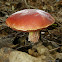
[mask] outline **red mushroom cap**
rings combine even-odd
[[[8,26],[12,28],[17,30],[28,31],[36,30],[40,29],[45,28],[53,24],[54,22],[54,18],[48,13],[44,11],[37,9],[24,9],[26,10],[22,10],[14,13],[9,17],[7,18],[6,22]]]

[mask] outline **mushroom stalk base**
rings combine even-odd
[[[39,31],[35,31],[33,32],[29,32],[28,41],[30,41],[34,43],[38,42],[39,38]]]

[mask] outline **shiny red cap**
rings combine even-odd
[[[12,14],[12,15],[7,18],[6,23],[9,27],[17,30],[26,31],[32,31],[40,29],[45,28],[53,24],[54,22],[54,18],[48,13],[42,10],[36,9],[26,9],[19,11]]]

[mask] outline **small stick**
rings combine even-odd
[[[56,50],[60,48],[61,47],[59,47],[49,50],[49,52],[55,51]]]

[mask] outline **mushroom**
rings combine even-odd
[[[9,27],[14,29],[17,30],[27,32],[29,32],[28,39],[28,41],[30,41],[34,43],[38,42],[40,35],[39,33],[41,29],[42,30],[44,28],[45,28],[53,24],[54,22],[54,18],[48,13],[42,10],[36,9],[23,9],[25,10],[18,11],[14,13],[7,18],[6,23]]]

